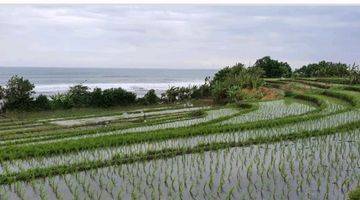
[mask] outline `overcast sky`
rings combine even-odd
[[[360,7],[255,7],[233,6],[162,6],[158,5],[144,6],[77,5],[71,6],[29,6],[1,5],[0,10],[0,66],[74,67],[176,68],[217,68],[239,62],[246,64],[254,63],[257,58],[268,55],[276,59],[288,62],[293,68],[297,68],[305,64],[322,60],[339,61],[351,63],[360,61]]]

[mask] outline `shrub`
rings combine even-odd
[[[47,110],[51,109],[51,105],[49,100],[47,96],[43,95],[39,95],[34,102],[34,105],[35,109],[40,110]]]
[[[107,107],[119,105],[127,105],[134,104],[136,100],[136,94],[127,91],[121,88],[110,88],[112,89],[107,89],[103,91],[103,99],[104,101],[102,106],[105,107]]]
[[[355,63],[354,63],[349,70],[349,74],[350,84],[360,84],[360,69],[359,65],[355,65]]]
[[[70,89],[67,94],[74,107],[85,107],[90,105],[91,100],[91,96],[88,90],[90,89],[86,86],[80,84],[72,87],[70,87]]]
[[[291,76],[292,72],[290,65],[286,62],[279,62],[281,61],[271,59],[271,57],[267,56],[260,59],[258,59],[254,65],[254,67],[258,67],[262,69],[264,72],[263,76],[266,77],[270,78],[289,77]]]
[[[90,99],[90,105],[96,107],[107,107],[103,105],[106,103],[104,101],[104,97],[103,92],[101,88],[95,88],[90,94],[91,98],[90,96],[91,101]]]
[[[349,71],[347,65],[343,63],[336,63],[324,61],[320,61],[319,63],[314,63],[306,65],[295,71],[294,73],[298,75],[298,76],[307,77],[345,77],[349,75]]]
[[[252,67],[246,68],[241,64],[237,64],[232,67],[226,67],[215,74],[215,76],[210,85],[211,92],[213,97],[216,102],[227,102],[227,101],[239,103],[238,101],[245,99],[244,94],[240,91],[246,88],[251,89],[258,88],[264,84],[263,78],[261,78],[264,72],[261,68],[257,67]]]
[[[34,86],[30,81],[16,75],[12,77],[11,78],[7,83],[5,91],[6,107],[9,109],[23,110],[27,110],[31,109],[32,101],[33,101],[32,94],[34,94]]]
[[[66,94],[57,94],[50,97],[51,99],[51,107],[54,109],[69,109],[73,107],[75,107],[70,99],[70,97]]]
[[[152,104],[157,104],[160,100],[160,99],[156,94],[154,89],[149,90],[144,96],[143,99],[144,102],[143,103],[147,105]]]
[[[5,96],[5,90],[1,85],[0,87],[0,99],[3,99]]]
[[[349,200],[360,200],[360,185],[359,187],[349,193]]]

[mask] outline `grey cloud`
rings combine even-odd
[[[318,61],[322,59],[352,63],[359,62],[360,54],[359,48],[360,40],[360,16],[359,7],[292,7],[210,6],[127,5],[129,6],[89,5],[57,6],[27,6],[3,5],[0,10],[0,65],[8,66],[101,67],[149,67],[172,68],[217,68],[237,62],[252,63],[258,58],[267,55],[287,61],[295,68],[307,63]]]

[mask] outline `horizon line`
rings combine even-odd
[[[49,66],[0,66],[0,68],[50,68],[52,69],[57,68],[64,69],[64,68],[71,69],[158,69],[175,70],[217,70],[222,68],[223,67],[217,68],[179,68],[172,68],[154,67],[67,67]]]

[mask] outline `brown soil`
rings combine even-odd
[[[263,87],[258,88],[260,89],[246,89],[248,88],[242,89],[242,92],[246,94],[246,96],[251,97],[253,97],[257,99],[266,100],[272,100],[279,99],[281,96],[277,89],[273,88]]]
[[[263,95],[262,100],[274,100],[280,98],[281,95],[280,95],[276,89],[272,88],[264,87],[260,87],[259,89]]]

